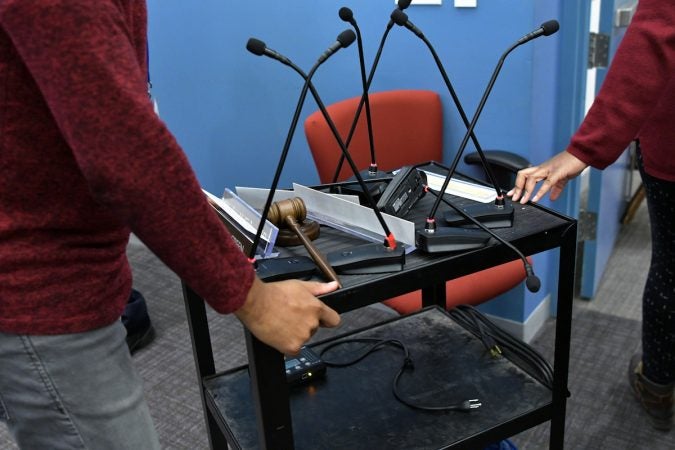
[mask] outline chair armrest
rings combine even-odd
[[[515,175],[519,170],[531,166],[530,162],[525,158],[514,153],[502,150],[483,150],[486,159],[491,168],[499,187],[506,190],[510,189],[515,181]],[[475,152],[465,155],[464,160],[467,164],[483,166],[479,155],[476,151]]]
[[[530,166],[530,162],[525,158],[512,152],[501,150],[482,150],[488,163],[492,165],[509,171],[515,173],[519,170]],[[467,164],[478,165],[482,164],[479,154],[476,152],[465,155],[464,160]]]

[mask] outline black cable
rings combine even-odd
[[[427,184],[426,191],[431,193],[448,206],[455,210],[460,215],[491,236],[491,237],[507,247],[515,253],[522,261],[526,275],[526,287],[532,292],[537,292],[540,287],[540,280],[535,276],[531,265],[523,253],[512,244],[495,233],[486,226],[465,211],[446,199],[445,195],[432,189]]]
[[[517,339],[491,322],[483,315],[474,308],[468,305],[462,307],[469,311],[484,323],[489,324],[492,332],[497,334],[497,339],[502,341],[506,351],[514,353],[519,359],[528,365],[534,367],[541,376],[545,385],[552,388],[553,372],[552,368],[545,358],[532,347]]]
[[[533,348],[510,334],[490,321],[481,313],[471,305],[460,305],[448,311],[452,318],[482,340],[481,334],[489,333],[508,359],[515,363],[548,388],[552,390],[553,382],[553,369],[545,358]]]
[[[422,405],[407,399],[400,391],[399,384],[401,378],[406,371],[412,371],[414,368],[414,363],[407,348],[401,341],[394,339],[358,338],[353,338],[334,342],[326,346],[320,351],[320,355],[323,361],[327,366],[338,367],[346,367],[355,364],[374,352],[387,345],[393,346],[402,350],[404,354],[404,361],[394,378],[392,388],[393,394],[398,401],[409,407],[420,410],[429,411],[459,411],[466,412],[480,407],[481,403],[476,399],[465,400],[455,404],[434,406],[436,405]],[[369,345],[358,349],[358,354],[352,359],[345,361],[332,361],[324,359],[324,354],[334,347],[350,343],[368,343]]]

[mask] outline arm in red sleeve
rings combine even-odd
[[[254,277],[252,268],[207,203],[188,161],[172,136],[155,114],[148,99],[145,74],[138,60],[138,44],[118,1],[110,0],[53,0],[40,2],[4,1],[0,7],[0,21],[35,80],[96,201],[104,205],[146,243],[148,247],[219,312],[232,312],[243,304]]]
[[[632,140],[637,137],[642,126],[649,117],[650,113],[659,101],[664,89],[675,72],[675,6],[671,1],[657,0],[640,0],[636,13],[618,49],[599,93],[581,126],[572,139],[567,151],[586,163],[598,169],[603,169],[616,160]]]

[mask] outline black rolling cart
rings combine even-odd
[[[484,406],[474,411],[433,413],[415,410],[397,402],[392,395],[391,383],[401,356],[391,351],[379,351],[359,364],[343,369],[329,369],[326,378],[305,387],[289,387],[286,382],[284,356],[246,332],[249,365],[216,374],[204,300],[184,284],[184,295],[210,445],[216,449],[237,448],[293,449],[422,448],[476,449],[547,421],[551,421],[550,448],[562,450],[564,439],[577,225],[575,220],[536,204],[516,205],[513,227],[494,231],[528,255],[557,248],[559,257],[553,387],[549,389],[508,359],[488,360],[478,356],[484,352],[478,339],[457,323],[441,308],[445,303],[445,281],[513,260],[515,255],[505,246],[493,241],[483,248],[462,253],[428,255],[415,252],[407,255],[405,268],[400,272],[371,275],[341,275],[343,288],[322,297],[323,301],[341,314],[411,291],[422,289],[425,308],[418,312],[353,332],[354,337],[392,337],[407,341],[417,365],[405,390],[423,400],[448,396],[448,400],[478,397]],[[324,253],[354,245],[354,238],[327,227],[315,244]],[[434,200],[429,195],[420,201],[414,221],[422,220]],[[329,341],[313,345],[319,352]]]

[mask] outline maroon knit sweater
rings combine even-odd
[[[0,4],[0,332],[46,334],[79,332],[101,327],[118,319],[130,293],[131,273],[125,253],[130,230],[219,312],[231,312],[242,305],[255,273],[207,203],[186,158],[164,124],[155,115],[146,90],[146,9],[144,0],[3,0]]]
[[[640,138],[645,169],[648,174],[663,180],[675,181],[675,3],[671,0],[640,0],[636,13],[617,51],[598,96],[583,123],[573,137],[568,151],[586,163],[602,170],[616,160],[633,139]]]

